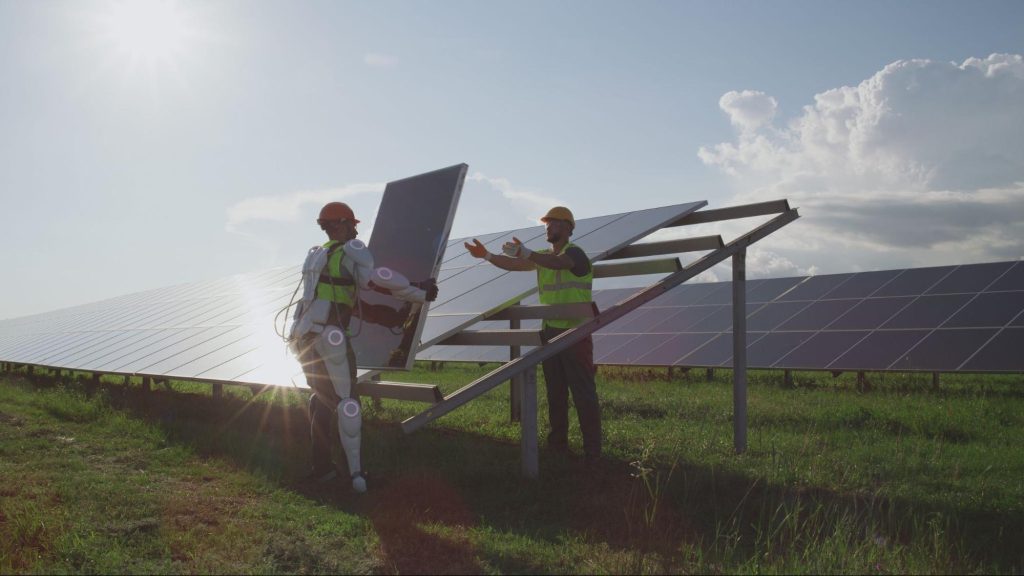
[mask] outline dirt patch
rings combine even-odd
[[[15,427],[19,427],[23,426],[25,422],[23,418],[0,412],[0,424],[9,425]]]

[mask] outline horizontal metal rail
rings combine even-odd
[[[413,383],[406,383],[382,381],[359,381],[356,386],[356,394],[360,396],[368,396],[374,398],[384,398],[408,401],[423,402],[433,404],[442,400],[443,396],[439,389],[436,385]]]
[[[585,318],[596,316],[597,312],[595,305],[591,302],[543,305],[517,305],[506,308],[486,318],[488,320],[509,320],[542,319]]]
[[[781,214],[734,240],[722,248],[714,251],[603,312],[590,320],[553,338],[547,345],[536,348],[525,355],[511,361],[447,396],[441,402],[402,422],[403,432],[410,433],[417,430],[430,422],[447,414],[515,376],[560,353],[586,338],[602,327],[617,320],[645,303],[655,299],[674,287],[707,270],[800,217],[796,209],[789,209]]]
[[[664,273],[673,273],[682,270],[682,266],[678,258],[664,258],[651,260],[598,264],[593,264],[593,278],[603,278],[629,276]]]
[[[666,227],[680,226],[759,216],[774,214],[780,214],[790,210],[788,200],[777,200],[709,210],[694,212],[684,216],[675,222],[669,223]]]
[[[602,260],[611,260],[633,258],[711,250],[723,247],[724,243],[720,235],[710,235],[668,241],[633,244],[622,248],[607,256]]]
[[[539,346],[544,343],[540,330],[530,329],[507,329],[505,330],[480,330],[476,331],[466,330],[455,334],[440,342],[439,345],[465,345],[496,346]]]

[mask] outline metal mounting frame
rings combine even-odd
[[[679,241],[632,245],[612,254],[608,258],[629,258],[645,255],[667,254],[666,250],[682,247],[688,250],[711,249],[708,253],[688,265],[677,268],[664,278],[571,329],[519,356],[514,354],[511,360],[496,369],[446,396],[442,400],[402,422],[403,432],[411,433],[462,406],[507,381],[519,382],[522,441],[522,471],[525,477],[535,478],[539,475],[537,431],[536,366],[581,341],[609,323],[616,321],[635,309],[729,258],[733,258],[733,311],[734,341],[744,343],[746,338],[745,306],[746,248],[799,218],[799,213],[785,200],[767,202],[694,212],[666,226],[672,227],[770,215],[774,217],[726,244],[722,244],[720,236],[701,237]],[[738,345],[739,354],[734,354],[734,447],[739,454],[746,450],[746,362],[744,345]],[[499,311],[487,319],[509,319],[517,324],[519,319],[533,316],[520,315],[514,312],[536,307],[512,306],[513,312]]]

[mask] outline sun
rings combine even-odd
[[[112,0],[96,18],[97,30],[101,40],[132,63],[149,65],[176,64],[193,47],[198,31],[192,14],[175,0]]]

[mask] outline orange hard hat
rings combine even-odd
[[[572,213],[568,208],[561,206],[557,206],[550,209],[545,216],[541,218],[541,222],[545,223],[552,219],[559,220],[568,221],[574,229],[575,221]]]
[[[318,220],[319,223],[342,220],[348,220],[357,225],[360,221],[356,219],[352,210],[346,203],[340,202],[330,202],[321,209]]]

